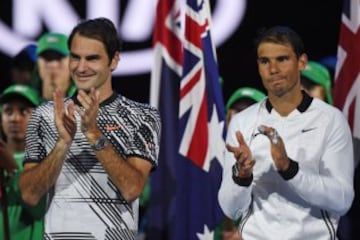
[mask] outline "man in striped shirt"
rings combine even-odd
[[[58,90],[53,93],[53,101],[48,102],[35,110],[29,123],[26,144],[24,172],[20,178],[19,184],[24,201],[31,205],[36,204],[43,195],[47,195],[47,210],[45,218],[45,239],[134,239],[137,231],[139,197],[151,171],[156,168],[159,149],[160,119],[158,111],[150,106],[130,100],[114,92],[111,83],[111,72],[116,68],[120,58],[120,41],[113,23],[104,17],[80,22],[73,30],[69,37],[70,60],[69,67],[78,91],[73,97],[63,99],[63,93]]]

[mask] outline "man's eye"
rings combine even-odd
[[[81,57],[74,55],[72,55],[71,53],[70,58],[72,61],[76,61],[74,60],[78,61],[80,58]]]
[[[91,56],[87,57],[87,60],[90,61],[95,61],[101,58],[98,57],[100,56],[94,55],[96,56]]]
[[[4,109],[3,112],[3,114],[10,115],[12,114],[12,110],[10,109]]]
[[[289,60],[289,57],[285,56],[280,56],[282,57],[278,57],[277,59],[279,62],[283,62]]]
[[[23,115],[27,115],[31,114],[31,109],[29,108],[24,108],[26,109],[21,109],[22,116]]]
[[[259,58],[258,61],[259,64],[267,64],[269,62],[268,59]]]

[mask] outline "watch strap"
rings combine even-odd
[[[106,136],[103,135],[99,138],[98,138],[94,144],[90,145],[93,150],[98,151],[99,151],[105,148],[106,144],[108,141],[106,137]]]
[[[246,187],[250,186],[253,180],[253,175],[252,173],[250,177],[240,177],[239,174],[239,170],[238,165],[239,164],[235,163],[232,168],[232,178],[235,183],[240,186]]]

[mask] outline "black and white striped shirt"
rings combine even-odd
[[[80,129],[80,117],[76,112],[77,131],[59,176],[54,186],[48,194],[48,207],[45,219],[45,239],[55,240],[60,239],[124,239],[134,239],[138,223],[138,200],[129,203],[124,200],[120,192],[111,181],[103,167],[97,159],[87,140]],[[100,129],[116,150],[122,157],[137,156],[147,160],[156,168],[159,149],[160,135],[160,116],[156,109],[146,104],[136,102],[114,93],[110,98],[100,104],[97,122]],[[33,113],[27,129],[25,162],[35,162],[40,163],[51,151],[54,147],[58,138],[58,135],[54,120],[54,103],[50,101],[38,107]],[[71,98],[65,98],[65,107],[69,102]],[[76,103],[76,98],[72,99]]]

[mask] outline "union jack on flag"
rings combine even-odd
[[[183,73],[181,81],[180,102],[180,122],[183,128],[180,146],[180,153],[184,156],[193,161],[194,164],[208,172],[212,160],[216,159],[221,160],[224,146],[222,138],[224,130],[224,105],[222,97],[218,71],[210,32],[210,12],[208,4],[203,0],[199,6],[196,1],[187,1],[185,20],[185,29],[184,50]]]
[[[360,139],[360,44],[360,33],[359,29],[360,21],[360,0],[344,0],[344,2],[338,50],[337,62],[335,74],[334,97],[334,105],[341,109],[347,118],[353,133],[354,137]]]
[[[159,108],[162,119],[162,134],[158,169],[151,175],[151,187],[149,239],[177,239],[181,240],[214,239],[214,228],[223,220],[223,215],[217,200],[217,195],[221,180],[222,168],[222,156],[225,149],[224,139],[225,135],[224,121],[225,113],[214,46],[211,37],[211,27],[210,8],[208,0],[187,0],[185,4],[176,0],[158,0],[154,37],[154,52],[155,58],[151,81],[151,103]]]

